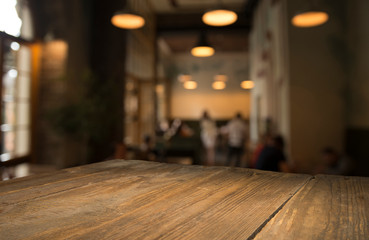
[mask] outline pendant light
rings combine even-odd
[[[223,81],[214,81],[212,84],[212,88],[216,90],[223,90],[226,86],[225,82]]]
[[[192,80],[188,81],[187,81],[183,83],[184,88],[188,90],[193,90],[197,88],[197,82],[196,82]]]
[[[214,77],[214,81],[220,81],[224,82],[228,81],[228,79],[227,75],[221,74],[216,75]]]
[[[205,35],[204,33],[201,33],[200,38],[198,43],[195,47],[191,49],[191,54],[196,57],[208,57],[214,55],[215,51],[214,48],[209,45],[206,40]]]
[[[145,24],[145,19],[141,16],[138,14],[128,10],[128,8],[127,7],[122,10],[117,12],[113,15],[111,19],[111,23],[115,26],[119,28],[126,29],[137,29],[143,27]]]
[[[222,26],[226,26],[232,24],[237,21],[238,17],[236,13],[235,12],[222,7],[221,1],[219,0],[219,8],[209,10],[203,14],[202,19],[203,22],[208,25],[213,26],[221,27]]]
[[[304,10],[299,12],[295,15],[292,17],[291,22],[294,26],[304,28],[313,27],[321,25],[328,21],[329,17],[328,13],[318,9],[315,4],[311,1],[309,1],[309,6]]]
[[[249,89],[247,90],[254,88],[254,82],[250,80],[244,80],[246,81],[242,81],[240,85],[243,89]]]
[[[192,76],[188,74],[180,74],[178,77],[178,81],[182,83],[187,82],[185,81],[190,81],[192,80]]]

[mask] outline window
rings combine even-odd
[[[0,0],[0,31],[4,32],[10,35],[17,37],[21,37],[25,39],[33,39],[33,33],[31,17],[30,11],[28,5],[28,0]]]
[[[1,135],[1,141],[2,145],[0,159],[3,162],[16,157],[21,157],[29,154],[30,150],[30,97],[31,75],[31,52],[28,46],[23,45],[15,41],[5,39],[3,42],[3,69],[1,99],[1,116],[2,116],[0,129]]]
[[[30,155],[31,123],[31,50],[28,42],[24,38],[30,39],[32,36],[32,31],[30,21],[30,16],[26,0],[0,0],[0,7],[0,41],[1,45],[0,54],[0,60],[1,66],[0,70],[1,82],[0,86],[1,100],[0,145],[0,161],[5,162],[17,158],[22,158]]]

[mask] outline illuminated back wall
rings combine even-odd
[[[250,111],[250,91],[241,88],[240,85],[241,82],[248,79],[248,57],[246,53],[217,53],[213,56],[208,58],[197,58],[187,54],[177,55],[172,58],[170,64],[167,63],[167,72],[171,77],[170,118],[193,119],[199,119],[205,109],[209,112],[211,117],[218,119],[228,119],[233,117],[236,112],[241,112],[244,118],[248,118]],[[178,81],[178,76],[182,74],[187,74],[191,76],[193,80],[197,82],[197,88],[193,90],[188,90],[183,87],[183,83]],[[213,90],[212,85],[215,76],[220,74],[225,75],[229,78],[226,82],[226,88],[222,90]]]

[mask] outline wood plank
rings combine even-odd
[[[33,176],[17,179],[10,181],[1,182],[0,187],[0,206],[5,205],[13,204],[32,199],[57,193],[97,182],[109,180],[123,174],[126,178],[133,173],[136,175],[150,172],[153,174],[158,174],[158,172],[167,171],[164,166],[157,164],[148,164],[140,166],[131,161],[114,160],[114,161],[99,163],[67,169],[55,173],[45,174],[38,176]],[[171,170],[176,169],[172,165]]]
[[[33,186],[20,182],[25,188],[9,183],[16,189],[14,193],[5,183],[0,185],[0,192],[3,186],[8,191],[0,197],[0,234],[4,239],[161,239],[246,239],[258,230],[270,216],[274,213],[300,189],[311,177],[306,175],[273,173],[236,168],[192,166],[136,161],[111,161],[100,164],[85,166],[65,173],[65,182],[60,175],[57,181],[46,182],[49,178],[43,177],[44,182],[37,181],[37,177],[30,179],[38,184]],[[21,197],[23,192],[32,197]],[[15,192],[22,200],[17,202]]]
[[[368,239],[369,235],[369,178],[319,175],[313,179],[292,198],[283,208],[262,230],[254,239],[346,239]]]

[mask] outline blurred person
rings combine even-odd
[[[185,123],[181,123],[183,124],[180,126],[179,134],[183,137],[190,137],[194,135],[194,131]]]
[[[140,160],[144,160],[155,161],[156,159],[156,155],[157,155],[154,147],[154,143],[152,137],[149,135],[144,135],[143,140],[143,141],[140,146]]]
[[[257,162],[258,159],[261,152],[266,145],[272,145],[272,140],[273,140],[271,135],[269,134],[263,134],[265,135],[261,136],[259,141],[256,147],[253,152],[250,164],[250,168],[256,168]]]
[[[200,122],[201,130],[201,139],[204,147],[206,151],[206,165],[207,165],[211,166],[215,164],[215,145],[218,132],[215,122],[211,119],[207,111],[204,111]]]
[[[290,172],[289,168],[287,164],[286,159],[284,152],[284,140],[282,136],[276,136],[272,138],[272,141],[263,148],[260,153],[256,163],[256,168],[261,170],[274,171],[286,172]]]
[[[315,170],[314,174],[322,174],[343,175],[348,175],[352,174],[353,167],[352,160],[348,157],[344,155],[339,154],[337,151],[330,147],[327,147],[322,150],[321,155],[322,162],[320,166]]]
[[[225,128],[225,132],[227,133],[228,137],[228,147],[227,166],[231,166],[232,161],[234,157],[235,159],[235,165],[233,166],[240,167],[241,165],[241,160],[244,153],[244,149],[246,141],[247,133],[247,126],[240,113],[237,113],[233,119],[229,121]]]

